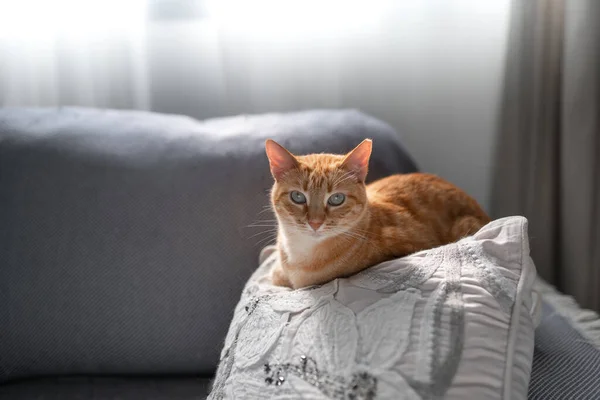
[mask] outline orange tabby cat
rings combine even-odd
[[[273,271],[272,280],[275,285],[297,288],[324,283],[339,277],[349,276],[377,263],[453,242],[476,232],[491,220],[475,200],[453,185],[434,175],[421,173],[395,175],[364,185],[373,142],[367,139],[346,155],[318,154],[295,156],[272,140],[266,140],[266,151],[275,182],[271,194],[272,205],[278,221],[278,236],[277,243],[281,264]]]

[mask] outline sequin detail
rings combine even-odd
[[[262,295],[264,296],[260,296],[252,298],[249,302],[244,308],[246,312],[250,315],[254,312],[258,305],[263,301],[267,300],[271,297],[273,297],[270,295]]]
[[[354,373],[349,381],[343,377],[332,375],[318,369],[315,360],[302,354],[298,363],[272,364],[264,364],[265,382],[268,385],[282,386],[290,374],[300,378],[318,389],[324,394],[330,398],[344,400],[371,400],[375,398],[377,390],[377,378],[366,372]]]

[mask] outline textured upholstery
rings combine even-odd
[[[416,170],[396,134],[388,125],[355,111],[317,111],[280,115],[244,116],[199,122],[186,117],[134,112],[70,108],[62,109],[0,109],[0,382],[29,376],[87,374],[213,374],[234,307],[245,282],[255,268],[264,235],[247,226],[257,219],[272,219],[268,212],[261,214],[272,182],[263,146],[265,138],[274,138],[298,153],[321,151],[337,152],[348,151],[366,137],[375,139],[370,178]]]
[[[210,380],[190,377],[167,378],[145,377],[123,377],[119,378],[111,377],[57,377],[13,382],[0,386],[0,400],[197,400],[206,398],[210,385]]]
[[[583,336],[562,316],[549,303],[544,303],[542,310],[542,319],[536,331],[533,364],[529,389],[529,399],[534,400],[559,399],[577,400],[600,399],[600,349]]]

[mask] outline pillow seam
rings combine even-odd
[[[522,221],[520,224],[521,232],[521,261],[520,259],[521,272],[517,286],[517,290],[511,316],[511,325],[509,329],[509,335],[507,343],[506,352],[507,354],[504,375],[504,381],[502,399],[507,400],[512,400],[511,394],[512,386],[512,379],[514,364],[514,355],[516,343],[516,338],[518,335],[518,330],[520,323],[519,319],[520,315],[522,299],[521,300],[522,290],[526,279],[525,275],[529,272],[524,270],[523,262],[524,246],[524,225]]]

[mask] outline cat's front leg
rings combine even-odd
[[[285,287],[294,288],[293,287],[287,276],[287,275],[281,266],[276,266],[273,270],[271,274],[272,283],[276,286],[281,286]]]

